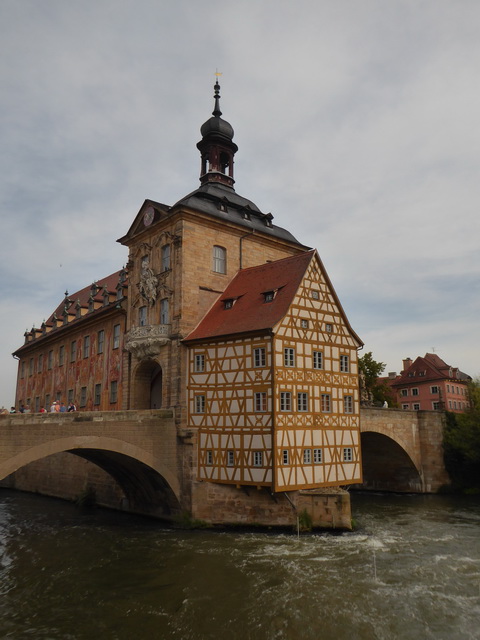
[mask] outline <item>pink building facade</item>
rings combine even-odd
[[[468,409],[468,384],[471,380],[470,376],[444,362],[437,354],[428,353],[423,357],[417,357],[414,361],[408,358],[403,361],[403,371],[397,376],[393,375],[388,380],[400,408],[407,410],[443,410],[460,413]]]

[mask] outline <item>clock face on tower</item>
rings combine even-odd
[[[148,207],[145,212],[144,215],[143,219],[144,223],[145,226],[149,226],[152,222],[154,218],[154,211],[153,207]]]

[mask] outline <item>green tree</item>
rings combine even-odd
[[[469,408],[465,412],[460,414],[447,412],[447,417],[443,441],[445,466],[450,476],[454,489],[462,491],[480,491],[480,379],[470,381],[468,390],[469,402]]]
[[[386,401],[391,406],[396,406],[395,397],[386,381],[379,379],[385,368],[385,363],[374,360],[372,352],[366,352],[359,360],[360,385],[361,389],[362,401],[370,404],[382,404]]]

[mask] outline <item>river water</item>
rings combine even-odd
[[[153,521],[99,509],[85,511],[62,501],[0,489],[0,639],[152,639],[301,640],[480,639],[480,499],[431,496],[407,496],[352,494],[353,513],[358,526],[354,533],[301,535],[258,532],[177,531]]]

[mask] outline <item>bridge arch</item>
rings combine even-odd
[[[404,492],[422,492],[424,483],[421,469],[411,455],[408,446],[398,437],[393,438],[391,434],[387,434],[380,430],[362,430],[361,435],[363,482],[361,488],[370,490]]]
[[[163,462],[151,453],[133,444],[114,438],[103,436],[90,436],[74,435],[55,439],[31,447],[14,456],[0,465],[0,481],[25,465],[56,453],[68,452],[83,458],[95,464],[111,475],[123,490],[128,501],[126,508],[135,512],[160,517],[168,517],[180,511],[181,493],[178,478]]]

